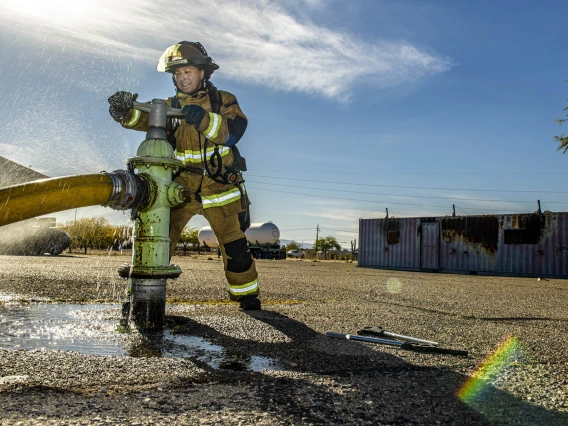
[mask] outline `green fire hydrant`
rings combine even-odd
[[[149,129],[145,139],[138,148],[136,157],[128,158],[127,163],[129,172],[123,174],[132,176],[135,169],[138,183],[136,190],[129,190],[127,183],[126,198],[130,194],[138,199],[133,205],[132,217],[135,221],[134,230],[132,264],[121,265],[118,269],[119,276],[129,279],[129,303],[123,307],[123,319],[134,324],[139,330],[160,330],[165,324],[166,284],[167,278],[178,278],[182,271],[179,266],[170,264],[170,208],[178,205],[189,199],[189,193],[183,186],[172,181],[172,175],[182,167],[182,162],[175,158],[174,150],[167,140],[165,130],[167,117],[182,117],[181,110],[168,107],[162,99],[154,99],[150,105],[136,102],[134,107],[149,114]]]

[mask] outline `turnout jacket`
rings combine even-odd
[[[219,91],[221,103],[218,113],[212,111],[212,102],[208,90],[202,89],[192,96],[181,92],[177,93],[177,103],[175,97],[166,98],[166,104],[179,108],[192,104],[201,106],[206,112],[201,122],[197,126],[187,123],[184,119],[168,118],[167,131],[175,134],[175,157],[183,163],[183,167],[175,181],[185,186],[191,193],[192,200],[201,201],[203,209],[221,207],[226,217],[242,211],[241,197],[246,195],[240,182],[236,184],[222,184],[209,177],[205,171],[204,159],[213,174],[217,169],[209,164],[216,147],[222,159],[222,172],[233,165],[233,154],[231,147],[239,141],[247,127],[247,118],[241,110],[236,97],[231,93],[224,91]],[[148,114],[133,108],[121,122],[122,127],[143,131],[148,131]],[[205,159],[204,157],[204,147],[206,143]]]

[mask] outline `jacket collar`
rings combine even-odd
[[[207,90],[203,89],[199,89],[196,93],[192,94],[187,94],[182,92],[178,90],[177,95],[178,99],[183,100],[192,99],[200,99],[204,97],[208,94]]]

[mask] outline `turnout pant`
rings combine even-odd
[[[194,215],[201,214],[206,218],[215,234],[222,254],[226,278],[228,282],[228,289],[230,300],[237,301],[244,295],[259,295],[258,276],[254,260],[249,249],[245,235],[241,228],[237,213],[226,217],[222,207],[212,207],[204,209],[201,203],[193,201],[171,209],[170,224],[170,257],[174,252],[183,229]],[[240,204],[240,200],[234,201]]]

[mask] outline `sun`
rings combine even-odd
[[[9,18],[16,20],[22,23],[38,22],[43,24],[67,27],[72,27],[85,24],[92,19],[93,15],[100,13],[107,0],[82,0],[78,1],[60,0],[5,0],[0,3],[0,10],[4,19]]]

